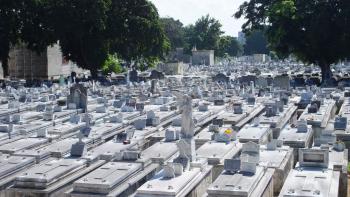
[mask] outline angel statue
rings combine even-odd
[[[181,130],[182,138],[192,138],[194,135],[194,122],[192,116],[192,98],[186,94],[181,96],[179,104],[179,108],[182,110],[181,126]]]

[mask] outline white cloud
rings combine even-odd
[[[239,6],[245,1],[243,0],[149,0],[155,4],[158,10],[161,17],[169,16],[179,20],[186,25],[194,23],[197,19],[204,15],[208,14],[212,17],[218,19],[223,26],[222,28],[225,34],[229,35],[236,36],[241,29],[243,22],[242,18],[238,20],[233,17],[233,15],[237,10]]]

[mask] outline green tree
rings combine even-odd
[[[11,47],[18,45],[16,44],[24,45],[28,48],[40,54],[48,45],[55,44],[57,40],[54,34],[54,30],[47,27],[49,15],[46,4],[49,3],[45,0],[4,0],[0,2],[0,60],[2,63],[5,77],[8,75],[8,55]]]
[[[231,36],[222,36],[219,41],[218,48],[216,52],[216,55],[219,57],[223,57],[227,55],[232,56],[238,56],[242,51],[242,47],[237,40],[237,39]]]
[[[350,53],[350,5],[348,0],[334,0],[330,1],[326,0],[281,0],[277,1],[265,0],[252,0],[242,4],[235,16],[238,18],[243,17],[247,20],[243,26],[244,32],[250,32],[259,29],[266,29],[266,33],[270,46],[280,57],[285,57],[292,53],[301,60],[307,63],[318,65],[321,69],[323,83],[326,84],[332,76],[330,65],[348,57]]]
[[[108,57],[108,54],[118,54],[119,57],[129,62],[146,62],[152,65],[157,58],[161,58],[168,48],[168,42],[160,23],[158,13],[154,5],[147,0],[31,0],[5,0],[0,2],[0,42],[1,46],[0,53],[0,58],[6,68],[8,55],[10,47],[22,42],[30,49],[37,51],[38,53],[43,52],[46,47],[59,41],[64,56],[68,59],[76,63],[82,68],[89,69],[94,77],[97,75],[97,70],[101,68]]]
[[[224,33],[221,29],[222,26],[219,21],[213,18],[212,18],[208,15],[201,17],[194,25],[190,25],[186,27],[185,28],[185,32],[186,42],[188,43],[187,50],[187,51],[191,49],[192,47],[196,46],[196,48],[200,50],[207,49],[207,50],[212,49],[216,50],[218,47],[219,40],[221,35]]]
[[[108,25],[109,29],[108,33],[111,40],[111,50],[116,53],[123,59],[129,62],[129,63],[134,62],[134,66],[139,68],[144,67],[143,63],[146,62],[151,66],[169,50],[169,42],[162,27],[156,7],[152,3],[147,0],[113,0],[113,3],[111,11],[109,15],[109,21]]]
[[[20,33],[20,15],[18,11],[20,7],[20,5],[17,1],[9,0],[2,0],[4,1],[0,1],[0,60],[2,63],[4,74],[6,77],[8,75],[7,71],[8,63],[8,56],[10,48],[10,46],[16,43],[19,37]]]
[[[100,69],[107,58],[110,52],[109,48],[110,42],[106,35],[108,31],[108,13],[112,5],[112,0],[81,0],[77,1],[65,0],[47,0],[50,2],[47,5],[51,11],[50,20],[47,25],[55,30],[56,37],[60,42],[61,49],[64,56],[68,59],[76,63],[82,68],[90,70],[92,76],[97,77],[97,70]]]
[[[172,18],[161,18],[160,20],[163,27],[166,35],[169,41],[171,49],[174,50],[177,48],[184,47],[185,45],[185,37],[184,39],[185,34],[183,24],[178,20],[176,20]]]
[[[111,55],[109,54],[107,59],[105,61],[102,67],[102,72],[106,75],[113,72],[117,74],[120,73],[124,72],[125,70],[122,66],[119,59],[117,55]]]
[[[248,34],[246,38],[246,42],[244,46],[244,53],[245,55],[262,54],[269,54],[268,44],[266,36],[265,36],[263,31],[253,31]]]

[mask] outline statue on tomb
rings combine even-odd
[[[192,158],[191,154],[192,153],[188,151],[191,150],[191,145],[184,140],[182,140],[182,139],[178,141],[176,145],[177,145],[179,152],[179,156],[176,158],[175,158],[173,162],[176,163],[178,163],[182,165],[184,170],[188,170],[190,166],[190,159]]]
[[[194,133],[194,122],[192,116],[192,99],[190,96],[186,95],[184,95],[180,104],[180,106],[182,110],[182,117],[181,130],[181,134],[182,134],[184,138],[189,138],[193,137]]]

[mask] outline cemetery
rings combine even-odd
[[[349,117],[349,91],[336,88],[323,88],[314,86],[294,89],[286,84],[292,80],[290,76],[280,75],[269,84],[261,78],[245,77],[234,74],[228,80],[219,82],[210,75],[214,72],[207,65],[186,68],[202,77],[187,75],[174,77],[166,75],[164,79],[153,79],[143,82],[134,82],[128,81],[122,85],[105,86],[97,82],[87,82],[64,84],[54,84],[50,87],[44,85],[40,87],[8,86],[0,92],[2,113],[0,115],[0,196],[70,196],[74,197],[127,196],[152,197],[169,196],[224,196],[346,196],[348,186],[347,169],[350,142]]]

